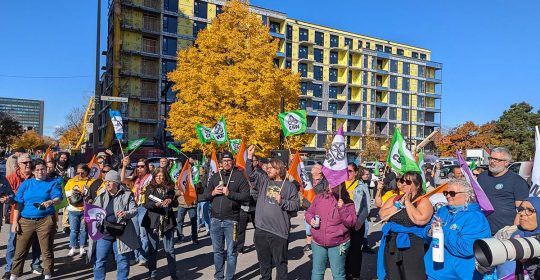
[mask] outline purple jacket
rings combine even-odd
[[[315,215],[319,215],[320,219],[320,226],[316,229],[311,227],[311,232],[314,242],[324,247],[333,247],[348,241],[350,238],[349,229],[355,226],[357,219],[355,212],[354,202],[346,203],[339,209],[337,205],[338,195],[333,193],[329,194],[324,193],[317,195],[305,214],[305,219],[308,224]]]

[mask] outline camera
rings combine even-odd
[[[493,267],[508,261],[528,259],[535,258],[540,256],[540,236],[535,236],[533,237],[515,238],[500,240],[496,238],[488,238],[476,240],[473,245],[474,254],[477,261],[482,267]]]

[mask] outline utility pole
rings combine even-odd
[[[284,136],[283,131],[284,130],[280,129],[280,142],[279,149],[282,150],[284,149]],[[282,114],[284,111],[285,102],[284,100],[284,96],[282,95],[280,100],[281,104],[280,105],[280,110]]]
[[[96,26],[97,30],[96,35],[95,66],[95,83],[94,114],[92,136],[92,141],[93,153],[95,156],[98,152],[98,142],[99,128],[100,106],[101,92],[101,88],[99,83],[100,79],[99,75],[100,71],[100,33],[101,11],[101,0],[97,0],[97,21]]]

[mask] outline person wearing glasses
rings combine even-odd
[[[44,161],[37,159],[35,163],[32,167],[32,172],[35,177],[24,181],[19,187],[14,199],[16,204],[13,214],[13,222],[11,226],[11,231],[17,235],[10,279],[14,280],[22,275],[23,266],[30,247],[35,240],[38,240],[44,265],[44,279],[51,279],[54,268],[54,257],[53,242],[57,224],[54,205],[59,204],[63,198],[61,187],[58,181],[53,179],[47,179],[46,165]]]
[[[32,161],[29,154],[20,154],[17,160],[17,169],[9,175],[6,178],[11,187],[12,192],[16,194],[20,186],[24,181],[29,179],[33,176],[32,171]],[[1,279],[9,279],[11,274],[12,263],[16,247],[16,233],[9,231],[9,237],[7,243],[6,256],[6,264],[4,268],[5,273]],[[36,239],[32,244],[32,273],[40,275],[44,272],[43,271],[40,258],[41,252],[39,244]],[[14,201],[11,201],[9,216],[10,224],[14,223],[13,216],[15,206]]]
[[[423,231],[423,237],[429,248],[424,257],[425,268],[427,279],[481,279],[480,274],[475,271],[475,261],[473,247],[474,241],[478,239],[487,238],[491,236],[489,224],[476,199],[474,191],[470,184],[465,179],[451,179],[448,183],[447,188],[443,193],[449,204],[440,208]],[[433,262],[432,249],[432,226],[441,226],[444,236],[444,263],[437,263]]]
[[[423,259],[424,255],[424,243],[422,236],[424,226],[431,220],[433,213],[433,208],[429,199],[425,198],[419,198],[422,194],[422,178],[419,172],[406,172],[399,181],[403,186],[404,195],[400,195],[387,200],[379,212],[381,219],[388,219],[388,223],[383,226],[381,242],[378,253],[377,272],[379,279],[395,279],[399,280],[420,279],[426,279],[426,276]],[[418,197],[419,201],[415,201]]]
[[[67,207],[69,219],[69,225],[70,229],[69,242],[70,249],[67,256],[74,256],[77,248],[79,248],[79,255],[82,256],[86,254],[85,248],[87,244],[88,237],[85,224],[83,220],[83,207],[84,197],[88,192],[88,188],[95,180],[89,177],[90,169],[87,164],[78,164],[76,167],[76,175],[65,184],[64,188],[65,194],[68,199],[68,205]]]
[[[92,204],[95,200],[95,198],[105,191],[105,187],[103,178],[105,177],[108,172],[112,170],[111,166],[108,163],[104,162],[100,163],[98,158],[98,164],[101,169],[101,178],[95,179],[93,183],[92,184],[91,183],[89,188],[87,198],[86,196],[87,203]]]
[[[495,211],[487,217],[490,224],[492,234],[494,234],[502,228],[516,223],[516,214],[515,207],[519,206],[523,200],[529,196],[529,187],[526,181],[517,174],[508,171],[508,167],[512,160],[512,156],[509,150],[503,147],[499,147],[492,150],[489,159],[489,168],[488,172],[484,172],[479,175],[477,180],[489,199]]]
[[[144,201],[144,195],[146,188],[150,183],[152,179],[152,174],[150,173],[149,164],[147,160],[143,158],[137,159],[136,169],[130,177],[125,176],[127,167],[130,163],[130,159],[127,155],[123,160],[121,173],[120,171],[122,185],[123,184],[130,187],[133,193],[138,213],[133,219],[133,223],[138,236],[139,236],[140,246],[135,252],[134,256],[139,266],[145,266],[146,264],[148,248],[148,238],[146,233],[146,229],[142,226],[142,221],[146,213],[147,209],[143,207]]]

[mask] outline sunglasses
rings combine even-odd
[[[26,161],[24,162],[20,162],[20,164],[22,164],[27,165],[31,163],[31,161]]]
[[[350,173],[353,173],[355,171],[351,169],[348,169],[349,174]]]
[[[145,165],[137,165],[137,168],[145,168]]]
[[[464,192],[448,191],[444,191],[442,192],[445,197],[449,195],[451,196],[449,197],[455,197],[457,194],[462,193],[466,193]]]
[[[105,163],[103,162],[105,161],[99,161],[96,163],[101,164]]]
[[[412,185],[413,181],[412,183],[412,180],[405,179],[401,178],[400,180],[399,178],[399,181],[401,184]]]
[[[517,212],[520,213],[524,211],[525,213],[525,215],[529,216],[536,212],[536,210],[532,208],[528,208],[520,206],[516,208]]]

